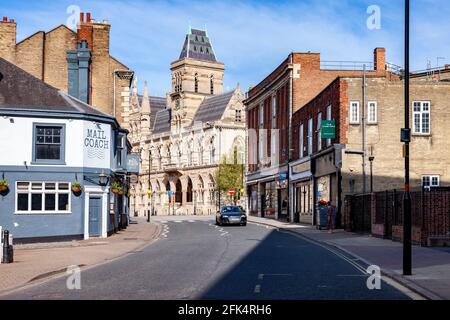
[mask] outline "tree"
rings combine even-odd
[[[237,197],[243,187],[243,173],[244,165],[238,163],[237,152],[234,152],[232,161],[227,161],[227,157],[223,156],[221,161],[215,173],[215,178],[220,197],[221,194],[228,194],[228,190],[235,189],[234,201],[235,205],[238,199]]]

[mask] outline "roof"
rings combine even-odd
[[[154,125],[152,133],[154,134],[158,134],[168,132],[172,131],[171,130],[171,110],[169,109],[164,109],[157,112],[155,118]]]
[[[85,114],[109,118],[110,120],[114,118],[69,95],[62,91],[49,85],[13,64],[1,58],[0,59],[0,91],[0,111],[10,110],[36,112],[40,111],[64,113],[79,114]]]
[[[182,50],[179,59],[190,58],[200,60],[204,60],[208,61],[217,62],[211,43],[207,35],[206,31],[195,29],[190,29],[189,33],[186,35]]]
[[[223,94],[205,97],[205,98],[200,105],[194,117],[194,122],[202,122],[217,121],[221,119],[235,91],[231,91]]]
[[[150,127],[151,129],[154,125],[156,116],[159,111],[166,109],[166,98],[163,97],[149,96],[150,104],[150,113],[151,111],[150,118]],[[138,97],[139,105],[143,106],[142,105],[142,101],[143,97],[144,96],[140,95]]]

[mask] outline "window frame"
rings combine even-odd
[[[440,176],[438,175],[434,175],[426,174],[421,176],[421,186],[426,188],[435,187],[439,187],[440,185]],[[429,186],[425,186],[424,183],[424,178],[429,178]],[[433,178],[437,178],[437,185],[433,185]]]
[[[358,101],[350,101],[349,112],[349,123],[355,125],[359,125],[360,121],[360,102]],[[356,104],[356,109],[357,119],[358,120],[354,121],[352,116],[353,114],[353,104]]]
[[[32,159],[31,164],[37,164],[60,165],[66,165],[65,161],[66,129],[66,124],[62,123],[47,123],[33,122],[32,147]],[[60,141],[60,159],[56,160],[48,159],[36,159],[37,153],[36,146],[37,128],[40,127],[60,127],[61,132]]]
[[[322,149],[322,143],[321,132],[322,128],[321,124],[322,118],[322,112],[318,112],[317,117],[317,125],[316,129],[317,135],[317,151],[321,151]]]
[[[36,214],[41,215],[51,215],[72,214],[71,182],[59,181],[21,181],[15,181],[15,207],[14,214],[21,215],[32,215]],[[18,210],[18,194],[28,194],[28,210]],[[45,210],[45,194],[55,194],[55,210]],[[41,206],[41,210],[32,210],[32,194],[40,194],[42,198]],[[59,210],[59,195],[63,194],[68,195],[68,210]],[[18,183],[29,183],[27,190],[18,190]],[[53,182],[55,185],[55,190],[46,190],[45,187],[46,184],[52,184]],[[68,184],[68,190],[60,190],[59,185],[61,184]],[[41,184],[41,189],[37,190],[33,190],[32,185],[34,184]]]
[[[307,154],[309,155],[313,154],[313,119],[311,116],[308,120],[307,145]]]
[[[305,158],[304,157],[304,125],[302,122],[299,127],[299,159]]]
[[[332,106],[331,104],[327,106],[326,111],[326,120],[332,120]],[[326,139],[326,145],[327,147],[331,145],[331,139]]]
[[[411,123],[412,129],[412,134],[415,135],[419,135],[426,136],[431,135],[432,126],[431,125],[431,101],[427,100],[414,100],[411,105],[412,115]],[[424,114],[428,114],[429,125],[429,129],[428,132],[423,132],[423,116]],[[419,131],[416,131],[415,122],[415,117],[418,113],[419,117]],[[420,111],[415,111],[414,108],[416,103],[420,103]],[[428,105],[428,111],[424,112],[423,109],[423,104],[424,104],[427,103]]]
[[[373,100],[369,100],[367,106],[367,123],[370,124],[377,124],[378,120],[377,112],[378,110],[378,106],[377,101]],[[374,119],[371,119],[371,104],[375,105],[374,106]]]

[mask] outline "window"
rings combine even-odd
[[[373,124],[377,123],[377,102],[375,101],[369,101],[368,104],[368,122],[369,124]]]
[[[277,111],[276,96],[273,96],[272,99],[272,128],[275,129],[276,127],[276,123]]]
[[[439,187],[440,183],[440,177],[436,175],[425,175],[427,176],[422,176],[422,186],[425,187]]]
[[[313,151],[312,152],[313,146],[313,119],[311,118],[309,118],[308,123],[308,137],[307,135],[308,143],[308,155],[311,155]]]
[[[327,108],[326,114],[327,118],[327,120],[332,120],[332,107],[330,104]],[[329,146],[331,145],[331,139],[327,139],[326,141],[326,145]]]
[[[414,101],[413,104],[413,133],[418,134],[430,134],[430,102],[424,101]]]
[[[358,101],[354,101],[350,103],[350,124],[359,124],[359,103]]]
[[[299,130],[299,158],[303,158],[304,156],[304,128],[303,124],[301,124]]]
[[[66,213],[70,212],[70,183],[64,182],[16,182],[16,213]]]
[[[126,157],[125,139],[125,135],[123,133],[117,132],[116,135],[116,154],[117,164],[117,168],[121,168],[125,165],[124,160]]]
[[[33,135],[33,162],[44,163],[63,164],[65,159],[65,125],[47,124],[34,124]]]
[[[322,113],[320,112],[318,113],[317,122],[317,150],[320,151],[322,150],[322,144],[321,133],[321,129]]]
[[[210,77],[210,94],[214,94],[214,77],[212,74]]]
[[[241,110],[235,110],[235,120],[236,122],[240,122],[242,121],[241,114]]]
[[[261,102],[259,109],[259,127],[262,128],[264,127],[264,106]]]
[[[194,90],[196,94],[198,91],[198,74],[196,73],[194,77]]]

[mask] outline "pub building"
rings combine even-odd
[[[121,128],[115,118],[97,110],[86,103],[43,82],[16,66],[0,58],[0,171],[0,179],[7,188],[0,192],[0,226],[12,234],[16,243],[86,239],[93,237],[106,237],[128,223],[128,208],[126,173],[126,157],[130,147],[126,140],[127,132]]]

